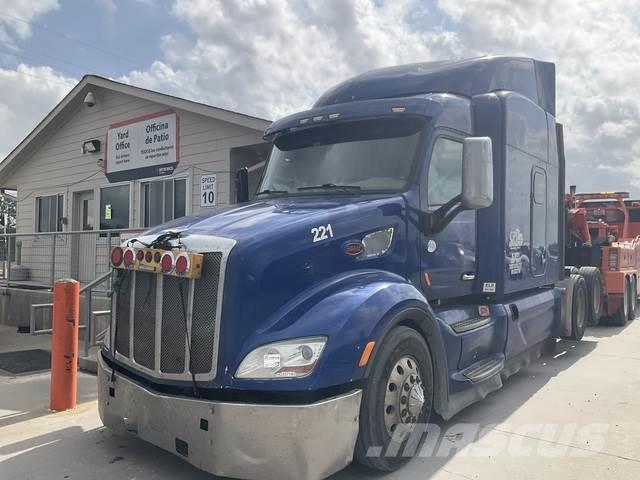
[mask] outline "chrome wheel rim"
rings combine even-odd
[[[420,417],[425,403],[424,385],[420,376],[418,363],[414,357],[406,355],[400,358],[393,367],[386,383],[386,389],[384,401],[384,416],[387,433],[392,437],[397,434],[405,434],[411,431]]]

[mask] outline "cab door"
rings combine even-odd
[[[441,299],[471,295],[476,274],[476,210],[467,210],[459,213],[441,232],[433,234],[421,232],[421,254],[422,286],[427,299]],[[421,180],[421,211],[432,212],[462,192],[462,183],[463,138],[451,135],[442,135],[435,138],[427,173]]]

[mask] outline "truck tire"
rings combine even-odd
[[[625,279],[625,285],[623,291],[623,297],[620,302],[618,310],[612,315],[611,320],[611,324],[613,325],[622,327],[626,325],[629,317],[629,304],[630,306],[629,298],[630,288],[628,279]]]
[[[571,335],[569,335],[568,339],[578,341],[583,338],[586,326],[588,315],[588,293],[585,278],[578,274],[571,275],[573,292],[572,296],[571,315]]]
[[[632,276],[629,285],[629,301],[628,316],[628,320],[632,320],[636,317],[637,294],[637,280],[635,276]]]
[[[433,369],[430,351],[422,336],[413,329],[402,326],[391,330],[380,345],[364,388],[359,421],[359,431],[355,452],[355,460],[362,465],[381,471],[393,471],[405,464],[419,449],[426,437],[426,430],[432,411],[434,388]]]
[[[602,316],[603,306],[603,290],[602,279],[600,271],[597,267],[588,266],[579,268],[579,274],[583,276],[585,280],[587,289],[588,309],[587,321],[588,325],[596,325],[599,323]]]

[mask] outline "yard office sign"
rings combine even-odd
[[[146,115],[113,124],[109,128],[107,133],[104,166],[106,176],[111,183],[166,175],[172,175],[179,161],[179,118],[174,110],[166,110],[161,112]]]

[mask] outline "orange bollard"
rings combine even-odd
[[[79,332],[79,282],[72,279],[63,279],[55,281],[53,291],[53,310],[52,331],[50,409],[54,411],[60,411],[75,408],[77,403],[78,336]]]

